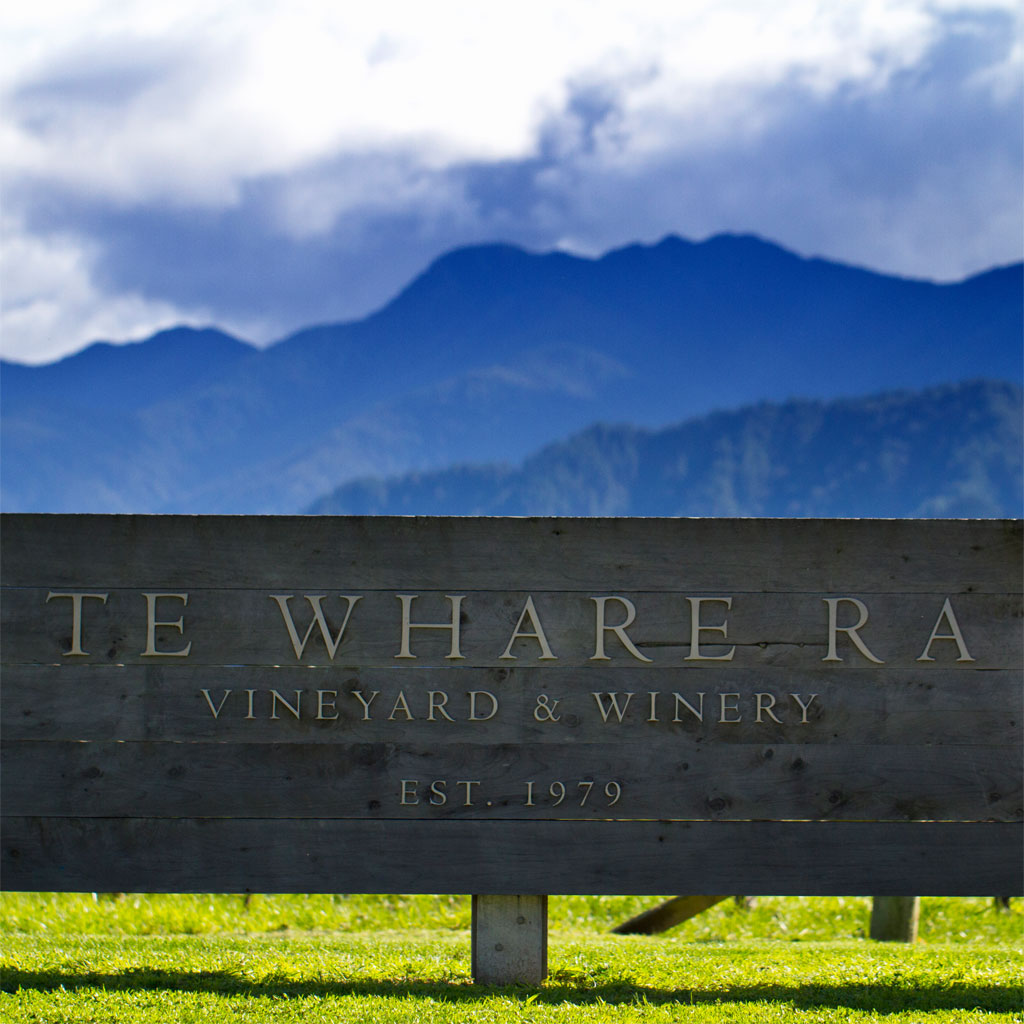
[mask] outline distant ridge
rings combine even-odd
[[[160,401],[219,378],[233,370],[239,361],[255,353],[254,347],[214,328],[201,329],[178,327],[159,332],[142,342],[115,345],[109,342],[97,342],[52,364],[36,367],[6,362],[2,364],[4,406],[10,403],[16,407],[33,400],[67,403],[77,407],[112,406],[123,409],[134,408]]]
[[[10,511],[202,512],[293,512],[349,479],[438,469],[458,463],[517,462],[546,443],[602,420],[649,427],[761,401],[783,402],[792,397],[827,399],[982,378],[1021,381],[1024,286],[1022,265],[993,270],[953,285],[913,281],[798,255],[753,236],[723,234],[697,244],[671,235],[655,245],[631,245],[590,260],[562,253],[532,254],[505,244],[460,249],[438,259],[382,309],[360,321],[308,328],[260,351],[219,331],[179,328],[130,346],[97,345],[48,367],[1,366],[0,504]]]
[[[517,466],[461,466],[441,471],[350,482],[313,504],[308,511],[317,514],[377,514],[910,517],[1018,517],[1022,510],[1022,389],[1009,383],[978,381],[914,392],[897,392],[857,399],[768,403],[713,414],[660,430],[601,424],[545,448]]]

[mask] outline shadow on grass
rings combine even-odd
[[[274,976],[254,983],[229,972],[189,972],[142,968],[113,973],[78,971],[33,971],[14,968],[3,971],[2,991],[101,989],[111,992],[149,990],[185,991],[235,997],[268,998],[317,996],[406,998],[417,997],[450,1002],[469,1002],[499,995],[530,997],[534,1003],[586,1005],[602,1001],[611,1004],[683,1004],[777,1002],[798,1008],[843,1007],[882,1014],[911,1010],[971,1010],[1012,1012],[1021,1009],[1022,993],[1019,987],[960,983],[904,986],[895,978],[889,984],[778,984],[672,989],[638,985],[627,979],[598,981],[583,975],[557,971],[542,988],[476,986],[460,976],[442,980],[297,980]]]

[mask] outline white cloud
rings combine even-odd
[[[211,4],[182,0],[170,6],[139,0],[57,2],[44,0],[17,11],[2,51],[7,102],[2,141],[10,170],[128,203],[156,200],[222,206],[237,201],[241,182],[269,174],[284,174],[340,151],[355,154],[398,148],[413,152],[433,170],[466,160],[519,159],[535,151],[543,119],[564,106],[572,82],[611,78],[624,86],[618,150],[639,161],[677,140],[680,125],[695,139],[759,121],[749,104],[750,91],[788,78],[824,94],[846,83],[878,89],[895,70],[913,64],[938,30],[933,8],[922,0],[872,0],[863,3],[823,5],[802,0],[765,4],[760,0],[706,0],[684,3],[596,1],[592,3],[383,0],[371,6],[307,0]],[[163,60],[162,74],[116,98],[116,75],[130,78],[139,53]],[[81,100],[99,75],[106,81],[104,103]]]
[[[186,285],[163,284],[151,250],[146,281],[123,281],[137,246],[114,254],[103,215],[83,226],[72,209],[208,216],[211,246],[219,218],[231,223],[230,258],[254,241],[250,267],[285,249],[290,271],[317,243],[321,270],[341,253],[354,261],[334,278],[379,300],[404,282],[352,268],[363,252],[382,262],[388,255],[368,240],[383,220],[409,240],[402,275],[414,252],[434,255],[451,245],[492,237],[594,252],[638,238],[650,240],[672,230],[698,237],[718,229],[756,230],[800,249],[912,274],[950,276],[1019,254],[1019,180],[1001,154],[933,169],[927,149],[917,155],[918,179],[888,194],[819,144],[806,169],[778,137],[793,130],[795,101],[817,118],[837,96],[868,102],[916,73],[950,33],[971,34],[971,12],[1001,11],[1017,25],[1016,43],[999,63],[985,62],[962,86],[1012,105],[1020,93],[1021,13],[1014,0],[857,0],[850,2],[735,0],[588,0],[379,0],[371,6],[323,0],[36,0],[7,11],[0,41],[0,147],[6,167],[8,216],[2,346],[6,356],[38,362],[99,337],[132,338],[175,322],[211,321],[261,341],[310,317],[354,312],[342,302],[314,313],[274,307],[270,289],[257,317],[201,288],[199,265]],[[528,196],[503,205],[473,193],[472,169],[498,170],[537,158]],[[164,235],[162,260],[187,260]],[[192,223],[192,255],[208,237]]]
[[[0,262],[4,309],[2,339],[3,358],[28,363],[49,362],[88,342],[98,340],[126,341],[144,338],[159,330],[183,323],[205,325],[213,320],[208,310],[181,308],[170,302],[149,300],[130,291],[108,296],[95,283],[93,247],[67,236],[42,237],[21,231],[5,217]],[[245,324],[219,325],[244,337]]]
[[[101,295],[92,283],[88,255],[70,239],[45,239],[24,235],[12,238],[8,232],[0,259],[0,270],[4,283],[3,352],[5,358],[28,362],[46,362],[65,353],[69,336],[75,339],[142,336],[178,320],[177,311],[162,303],[148,303],[134,296],[122,295],[112,298]]]

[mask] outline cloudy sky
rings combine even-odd
[[[361,316],[383,303],[434,257],[457,245],[494,239],[590,254],[674,232],[696,240],[720,231],[754,232],[796,250],[907,275],[949,280],[1022,257],[1022,18],[1016,0],[676,0],[515,0],[241,0],[32,0],[4,13],[0,58],[0,147],[4,156],[1,354],[10,359],[45,362],[97,339],[131,340],[176,323],[216,324],[256,343],[267,343],[302,325]]]

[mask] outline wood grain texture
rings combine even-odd
[[[982,893],[1019,891],[1020,867],[1021,523],[996,521],[635,520],[60,516],[7,516],[2,518],[3,726],[4,886],[15,888],[529,893],[564,892]],[[444,623],[460,595],[458,659],[448,630],[413,630],[403,659],[401,594],[414,594],[413,623]],[[829,602],[840,598],[840,625],[853,625],[863,601],[862,650],[843,632],[829,654]],[[537,637],[512,638],[529,597],[556,658],[547,659]],[[628,644],[597,625],[597,606],[605,596],[612,625],[634,606]],[[69,592],[106,594],[84,602],[78,652]],[[297,651],[319,599],[331,642],[313,625],[304,649]],[[692,601],[704,597],[703,630],[694,649]],[[964,642],[949,638],[948,599]],[[563,783],[567,798],[556,807],[551,785]],[[294,637],[279,605],[288,597]],[[585,806],[578,785],[593,780]]]
[[[425,591],[411,578],[412,623],[448,623],[453,613],[447,594],[461,597],[459,660],[450,659],[452,644],[449,630],[412,629],[408,648],[415,658],[401,659],[402,605],[396,592],[359,588],[307,591],[294,587],[283,593],[298,636],[303,639],[314,618],[306,593],[316,596],[333,637],[345,623],[349,596],[357,598],[336,651],[330,653],[317,627],[297,658],[284,617],[271,589],[175,589],[189,598],[187,602],[171,597],[157,599],[155,621],[181,622],[181,627],[158,626],[154,632],[155,652],[177,652],[190,645],[187,660],[174,653],[147,655],[147,600],[143,589],[113,589],[86,581],[77,590],[106,595],[105,603],[91,598],[82,603],[81,655],[72,655],[72,603],[52,588],[5,588],[0,596],[7,636],[2,655],[5,664],[116,665],[188,664],[194,666],[324,666],[340,671],[361,667],[436,669],[458,667],[613,668],[617,670],[759,668],[783,670],[813,669],[830,674],[870,667],[882,670],[945,667],[965,673],[1017,665],[1022,657],[1019,594],[839,592],[864,602],[870,617],[858,634],[882,665],[873,664],[841,633],[835,648],[840,660],[823,664],[828,651],[828,591],[744,593],[733,587],[711,593],[690,591],[669,594],[611,587],[598,591]],[[597,638],[595,596],[624,596],[635,607],[635,619],[626,634],[647,662],[639,661],[611,631],[604,631],[606,663],[596,662]],[[958,647],[949,640],[933,642],[928,666],[919,661],[948,596],[973,661],[958,661]],[[509,647],[529,596],[556,660],[542,660],[538,641],[520,637]],[[690,598],[704,599],[699,651],[692,646]],[[608,604],[607,624],[622,624],[626,607],[614,600]],[[841,607],[839,625],[854,625],[858,611],[848,602]],[[694,653],[717,659],[732,652],[729,661],[698,660]],[[726,623],[727,637],[711,628]],[[717,599],[726,596],[732,603],[728,609]]]
[[[5,514],[2,518],[4,580],[9,587],[66,588],[82,585],[140,589],[293,588],[307,592],[347,591],[350,586],[400,591],[414,583],[426,590],[493,589],[497,578],[503,591],[584,590],[614,592],[614,588],[684,592],[718,591],[725,585],[752,592],[930,592],[991,593],[1019,590],[1020,521],[515,518],[122,516]]]
[[[1021,892],[1024,827],[1019,824],[844,823],[500,822],[394,822],[232,819],[73,819],[29,817],[3,819],[1,869],[5,887],[14,890],[211,892],[358,892],[579,894],[623,893],[650,894],[704,887],[721,891],[734,887],[767,895],[908,895],[984,895]]]
[[[5,667],[0,702],[4,740],[135,740],[300,743],[570,743],[632,741],[661,745],[668,755],[684,740],[730,744],[805,743],[972,745],[983,742],[998,746],[1016,744],[1021,732],[1020,672],[1000,670],[967,674],[937,666],[882,673],[860,669],[824,679],[813,672],[709,668],[621,670],[540,668],[359,669],[150,666],[15,666]],[[557,721],[538,721],[538,696],[558,700]],[[430,690],[437,695],[452,722],[431,706]],[[474,691],[478,721],[468,721]],[[274,689],[299,713],[297,717],[272,693]],[[613,709],[609,694],[616,694],[622,721]],[[408,718],[397,697],[401,692],[410,713]],[[730,709],[723,717],[722,693]]]
[[[260,744],[18,741],[6,744],[2,800],[6,813],[81,816],[148,816],[440,818],[775,820],[1016,820],[1024,817],[1020,747],[844,746],[684,744],[669,755],[642,742],[557,745]]]

